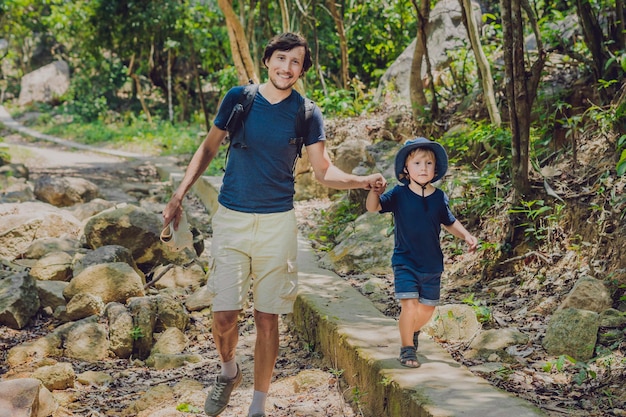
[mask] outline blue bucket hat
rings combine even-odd
[[[438,143],[422,137],[417,137],[417,138],[406,141],[397,154],[395,160],[395,170],[396,178],[403,184],[407,185],[410,181],[404,173],[406,159],[410,152],[417,148],[426,148],[431,150],[434,152],[436,160],[435,171],[435,175],[431,182],[435,182],[442,178],[446,173],[448,168],[448,157],[446,152],[442,145]]]

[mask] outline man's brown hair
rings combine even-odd
[[[301,34],[292,32],[287,32],[275,36],[269,41],[265,49],[262,62],[264,63],[271,58],[272,54],[277,50],[284,51],[289,51],[296,47],[304,46],[305,53],[301,77],[312,65],[311,52],[306,39]]]

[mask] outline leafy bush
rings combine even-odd
[[[330,250],[335,246],[337,237],[361,214],[361,208],[360,204],[351,202],[347,199],[343,199],[333,205],[330,210],[322,210],[319,227],[316,233],[309,236],[309,238],[322,244],[320,250]]]

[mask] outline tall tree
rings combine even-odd
[[[537,90],[540,78],[545,62],[545,54],[533,11],[526,0],[501,0],[505,74],[505,87],[508,104],[512,146],[512,163],[511,173],[514,192],[514,205],[530,194],[529,168],[530,164],[530,143],[531,109]],[[522,14],[522,8],[525,12],[536,36],[538,53],[536,60],[528,71],[525,64],[524,41],[524,22]],[[513,225],[518,223],[512,218],[509,238],[512,242],[515,238]]]
[[[611,49],[611,45],[620,45],[626,35],[622,33],[618,35],[614,42],[610,42],[607,36],[603,33],[601,24],[598,18],[598,14],[589,0],[576,0],[576,5],[577,15],[581,25],[584,40],[592,56],[592,69],[595,80],[599,82],[601,80],[605,81],[608,88],[601,88],[599,92],[602,100],[605,103],[609,102],[613,97],[620,85],[608,86],[609,83],[620,78],[620,70],[619,63],[613,57],[617,51]],[[620,23],[623,29],[623,3],[611,13],[618,22],[618,28]],[[621,16],[618,15],[620,8],[622,9]],[[621,0],[617,0],[616,3],[620,3]]]
[[[496,126],[501,126],[501,119],[499,110],[497,106],[493,84],[493,79],[489,63],[481,45],[478,27],[474,17],[473,5],[471,0],[459,0],[460,4],[464,23],[468,33],[468,37],[477,63],[481,80],[484,100],[490,117],[491,123]]]
[[[218,0],[218,4],[225,16],[227,25],[230,42],[232,57],[238,76],[240,84],[246,84],[250,79],[257,84],[259,81],[259,77],[255,72],[255,68],[244,29],[242,24],[233,8],[231,0]]]
[[[336,4],[335,0],[327,0],[326,3],[331,16],[336,25],[337,33],[339,37],[341,56],[341,62],[340,79],[342,88],[347,89],[349,82],[349,69],[348,46],[347,38],[344,27],[343,16]]]
[[[417,34],[410,74],[410,97],[412,108],[413,118],[416,120],[420,119],[423,115],[428,102],[424,90],[424,85],[422,79],[422,65],[426,62],[426,71],[429,81],[429,86],[431,90],[432,100],[430,110],[433,118],[436,118],[439,112],[439,108],[436,94],[427,44],[427,36],[429,24],[430,12],[430,4],[429,0],[412,0],[412,2],[417,14]]]

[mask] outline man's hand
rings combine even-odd
[[[371,175],[367,176],[367,184],[365,188],[367,190],[372,190],[380,194],[384,191],[388,183],[381,173],[371,174]]]
[[[182,200],[175,195],[173,195],[163,211],[162,215],[163,217],[163,227],[168,226],[172,221],[176,231],[178,229],[178,225],[182,214]]]

